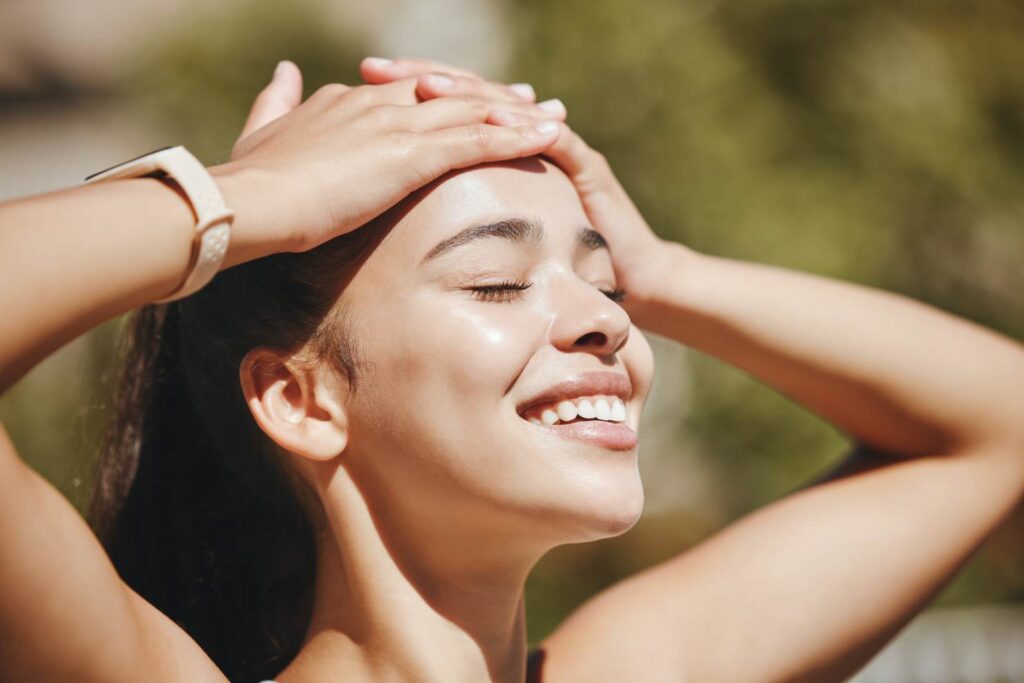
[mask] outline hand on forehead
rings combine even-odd
[[[484,164],[451,172],[413,193],[390,211],[384,219],[390,228],[403,235],[402,241],[425,256],[438,241],[456,235],[460,230],[492,221],[519,219],[533,223],[548,231],[577,230],[589,223],[573,184],[557,166],[538,156],[510,161]]]

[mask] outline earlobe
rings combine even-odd
[[[348,428],[347,416],[338,394],[315,368],[305,366],[281,350],[259,347],[248,352],[240,364],[240,380],[245,400],[254,419],[262,430],[283,449],[316,462],[329,460],[342,453],[347,445]]]

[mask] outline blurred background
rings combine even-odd
[[[209,164],[225,161],[251,102],[281,58],[293,59],[305,73],[307,95],[327,81],[356,82],[361,56],[424,56],[471,67],[494,79],[531,82],[541,98],[560,97],[568,106],[570,123],[606,156],[657,232],[708,253],[798,269],[906,294],[1019,339],[1024,338],[1024,39],[1024,7],[1018,1],[815,0],[645,0],[629,3],[612,0],[432,0],[256,2],[0,0],[0,200],[77,184],[89,173],[165,145],[184,144]],[[815,416],[726,364],[653,336],[658,373],[642,432],[641,458],[647,501],[644,518],[628,534],[607,541],[562,547],[547,555],[527,585],[530,644],[539,641],[582,600],[623,577],[682,552],[749,511],[787,494],[840,461],[850,444]],[[1016,512],[939,598],[857,677],[858,681],[1024,681],[1024,513]],[[113,342],[122,320],[113,320],[55,353],[0,399],[0,416],[24,457],[80,507],[84,504],[117,359]]]

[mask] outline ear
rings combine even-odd
[[[249,351],[240,363],[240,379],[246,401],[254,418],[262,430],[281,447],[290,452],[315,461],[327,461],[339,455],[347,447],[348,429],[347,415],[341,400],[343,393],[335,380],[331,381],[325,369],[307,367],[282,350],[258,347]]]

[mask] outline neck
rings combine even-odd
[[[341,673],[349,680],[364,680],[520,683],[525,679],[526,645],[524,589],[526,577],[544,551],[533,548],[512,549],[509,543],[494,543],[501,536],[491,531],[488,537],[467,538],[463,527],[441,539],[413,519],[395,519],[399,505],[372,506],[344,470],[338,466],[322,496],[329,525],[319,534],[317,576],[313,614],[301,653],[277,679],[282,683],[330,679]]]

